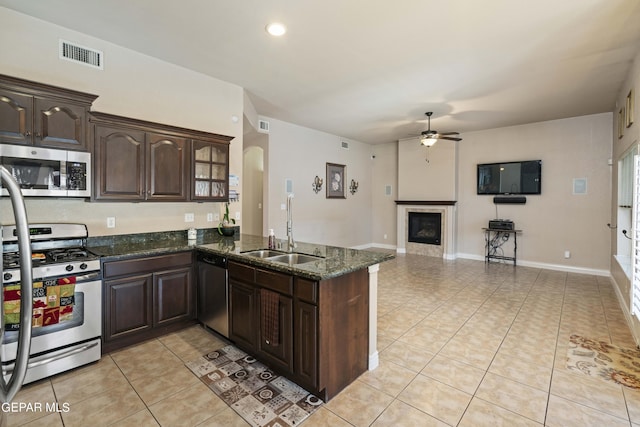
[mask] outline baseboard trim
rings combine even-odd
[[[612,274],[610,280],[614,289],[620,307],[623,312],[626,321],[632,336],[636,344],[636,346],[640,346],[640,337],[636,333],[635,328],[633,328],[633,322],[632,315],[628,307],[620,290],[620,287]]]
[[[570,266],[529,261],[517,259],[517,266],[529,267],[546,269],[550,270],[570,272],[582,274],[586,274],[607,277],[611,277],[611,273],[607,270],[595,269],[583,267]],[[469,254],[459,253],[456,255],[460,258],[484,261],[486,257],[474,254]]]
[[[583,267],[571,266],[537,262],[518,259],[517,266],[547,269],[551,270],[593,275],[605,277],[611,277],[611,273],[609,270],[595,269]],[[449,260],[454,260],[459,258],[472,260],[483,261],[486,259],[483,255],[464,253],[457,253],[455,254],[444,254],[442,259]],[[406,254],[406,248],[399,248],[394,245],[390,245],[373,243],[368,245],[361,245],[357,247],[353,247],[353,249],[366,249],[371,247],[395,250],[397,254]]]
[[[369,356],[368,363],[368,370],[371,371],[375,369],[379,366],[379,354],[377,350],[374,354],[370,354]]]

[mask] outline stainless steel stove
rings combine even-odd
[[[102,287],[99,257],[91,253],[86,247],[88,232],[84,224],[29,224],[29,232],[31,241],[34,290],[31,348],[25,383],[35,381],[100,359],[101,353],[100,345],[102,309]],[[16,353],[19,327],[15,321],[20,308],[15,295],[19,294],[21,277],[19,252],[17,242],[17,231],[15,226],[2,226],[4,317],[5,333],[1,348],[4,374],[11,373]]]

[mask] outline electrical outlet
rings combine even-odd
[[[186,222],[194,222],[194,214],[192,213],[185,213],[184,220]]]
[[[213,213],[207,213],[207,222],[213,222],[214,218],[213,220]]]
[[[115,228],[116,226],[116,218],[114,217],[107,217],[107,228]]]
[[[384,234],[383,238],[386,240],[387,238],[387,234]]]
[[[235,218],[236,220],[240,220],[240,212],[235,212]]]

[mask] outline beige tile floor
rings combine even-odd
[[[624,347],[635,346],[608,278],[499,264],[465,260],[449,261],[413,255],[403,255],[381,265],[379,276],[379,335],[380,367],[363,375],[303,423],[308,426],[640,426],[640,392],[567,370],[565,366],[568,338],[573,332]],[[57,402],[68,405],[68,412],[24,412],[8,416],[9,425],[48,426],[244,426],[248,425],[191,374],[183,364],[224,343],[198,326],[107,355],[100,362],[25,387],[15,400],[25,402]]]

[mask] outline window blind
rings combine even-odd
[[[618,185],[618,206],[630,208],[633,202],[634,167],[634,156],[635,150],[630,150],[620,161]]]
[[[632,248],[631,263],[632,267],[631,288],[631,313],[640,319],[640,156],[634,156],[634,161],[632,193],[632,233]]]

